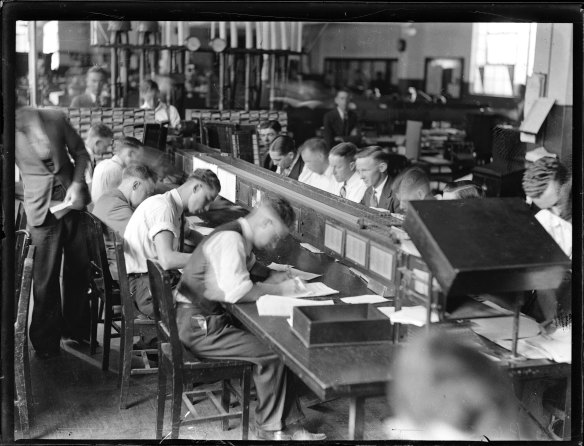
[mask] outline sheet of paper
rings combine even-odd
[[[186,219],[190,226],[197,225],[204,223],[204,222],[200,217],[196,216],[186,216],[185,219]]]
[[[296,306],[334,305],[332,300],[319,301],[303,300],[285,296],[267,295],[263,295],[256,302],[259,316],[278,316],[291,318],[293,309]]]
[[[392,307],[388,306],[386,307],[378,307],[376,308],[389,318],[394,312],[395,314],[395,307]]]
[[[392,213],[388,210],[383,208],[371,207],[369,208],[372,209],[373,209],[379,212],[384,213],[390,213],[390,214]]]
[[[389,317],[392,323],[396,323],[409,324],[414,325],[420,327],[426,324],[427,315],[427,311],[426,307],[422,306],[414,306],[410,307],[403,307],[402,310],[392,313],[388,314]],[[431,322],[438,322],[439,320],[438,316],[434,311],[431,316]]]
[[[315,247],[308,243],[300,243],[300,247],[301,246],[306,249],[313,253],[317,254],[321,254],[324,253],[323,251]]]
[[[421,257],[420,253],[411,240],[401,240],[401,244],[400,246],[401,250],[408,254],[413,255],[419,257]]]
[[[200,233],[205,236],[210,234],[210,233],[214,231],[215,228],[193,225],[195,226],[191,226],[192,229]]]
[[[290,265],[280,264],[272,262],[267,267],[271,269],[277,271],[282,271],[282,272],[290,270],[292,275],[298,277],[303,280],[308,281],[323,275],[304,271],[294,268]]]
[[[292,297],[296,298],[303,297],[316,297],[325,296],[333,294],[338,294],[339,291],[329,287],[321,282],[315,282],[311,283],[305,283],[306,290],[291,295],[287,295],[287,297]]]
[[[369,283],[370,279],[368,276],[356,269],[352,267],[350,267],[349,270],[358,277],[366,283]]]
[[[69,211],[73,204],[74,203],[70,201],[68,202],[62,202],[54,205],[49,209],[52,214],[58,219],[62,218],[65,214]]]
[[[471,327],[474,332],[490,340],[495,341],[503,339],[512,340],[513,322],[513,317],[495,317],[493,318],[488,318],[472,319]],[[520,315],[519,324],[519,331],[518,338],[525,338],[532,337],[538,335],[540,330],[539,326],[536,321],[523,315]]]
[[[355,296],[340,298],[341,301],[348,304],[359,304],[368,303],[373,304],[377,303],[388,302],[388,300],[378,295],[371,294],[373,295],[367,295]]]
[[[217,176],[219,180],[221,185],[221,189],[219,195],[230,201],[232,203],[236,203],[236,186],[237,178],[234,174],[223,169],[219,168],[217,172]]]

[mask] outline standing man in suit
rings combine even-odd
[[[399,211],[399,203],[392,191],[392,178],[388,176],[389,160],[389,154],[385,150],[378,146],[371,146],[365,148],[360,152],[355,155],[357,172],[367,187],[360,204],[371,207],[386,209],[393,213]]]
[[[335,109],[328,112],[324,115],[323,125],[324,127],[324,138],[329,148],[341,142],[352,142],[358,146],[361,138],[359,130],[357,126],[357,115],[352,111],[347,108],[351,98],[349,91],[342,89],[337,92],[334,101],[336,105]]]
[[[16,110],[16,163],[21,172],[24,189],[24,203],[32,244],[36,246],[33,285],[34,304],[30,332],[30,338],[37,355],[44,360],[59,354],[61,337],[69,337],[78,341],[87,340],[89,332],[87,291],[89,280],[89,263],[84,232],[81,225],[80,212],[90,200],[84,177],[89,155],[82,139],[70,125],[63,113],[53,110],[39,110],[29,107],[22,107]],[[58,202],[70,203],[64,214],[53,215],[48,208]],[[59,280],[63,258],[62,297]],[[63,299],[63,312],[61,308],[61,299]]]
[[[297,180],[304,166],[304,162],[295,146],[294,140],[290,137],[286,135],[278,135],[272,142],[269,148],[269,155],[273,163],[276,167],[276,173]]]
[[[101,93],[107,81],[107,74],[104,69],[98,66],[93,66],[88,71],[86,77],[86,90],[83,94],[76,96],[72,99],[70,107],[72,108],[101,107],[110,105],[102,102]]]

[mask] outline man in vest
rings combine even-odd
[[[314,434],[301,429],[299,422],[303,417],[293,385],[292,377],[277,356],[254,335],[233,325],[222,303],[254,302],[264,294],[284,295],[296,291],[296,282],[283,272],[271,272],[264,266],[256,263],[253,249],[275,248],[279,240],[287,236],[295,217],[292,207],[286,200],[277,198],[265,201],[246,217],[219,227],[199,245],[188,261],[176,290],[177,318],[180,340],[197,356],[203,358],[228,358],[248,361],[254,363],[253,379],[256,387],[258,403],[256,409],[256,437],[262,440],[321,440],[325,438],[325,434]]]

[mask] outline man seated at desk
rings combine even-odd
[[[375,208],[386,209],[393,213],[397,212],[399,208],[399,203],[392,190],[392,179],[388,176],[389,160],[389,153],[384,149],[378,146],[370,146],[355,155],[357,172],[367,187],[360,204]]]
[[[105,193],[119,186],[122,180],[122,175],[123,169],[134,163],[140,162],[143,157],[143,146],[136,138],[130,137],[125,137],[116,141],[114,154],[112,158],[104,160],[96,166],[93,176],[91,190],[91,198],[94,203]]]
[[[341,184],[339,192],[340,196],[356,203],[360,203],[363,197],[367,187],[356,171],[355,160],[355,156],[357,152],[357,148],[353,143],[348,142],[339,144],[332,148],[329,154],[329,164],[333,169],[333,174],[337,182]]]
[[[158,84],[151,80],[145,80],[142,84],[140,89],[144,102],[141,108],[144,109],[154,110],[156,123],[168,123],[171,128],[176,129],[180,128],[181,121],[180,116],[177,110],[174,106],[163,103],[160,99],[160,92]]]
[[[256,436],[262,440],[324,440],[325,434],[313,434],[305,431],[297,424],[303,417],[292,382],[292,377],[278,357],[255,336],[233,325],[222,303],[254,302],[264,294],[290,294],[296,290],[296,282],[284,273],[271,272],[269,277],[265,267],[255,263],[254,249],[275,248],[279,240],[286,237],[295,219],[294,210],[286,200],[277,198],[262,201],[261,205],[246,217],[219,227],[199,245],[185,266],[182,277],[176,289],[177,321],[180,339],[195,355],[204,358],[245,360],[254,363],[253,378],[257,390],[256,425]],[[250,274],[258,268],[265,281],[253,283]]]
[[[88,71],[86,77],[86,90],[83,94],[73,97],[70,107],[73,108],[83,108],[102,107],[110,105],[103,96],[102,93],[107,83],[107,74],[105,70],[98,66],[93,66]]]
[[[124,251],[127,272],[129,277],[130,292],[141,314],[151,318],[153,312],[152,299],[150,291],[146,259],[155,259],[166,270],[176,270],[184,267],[191,254],[183,253],[178,251],[181,230],[184,226],[183,221],[183,214],[187,212],[194,214],[203,210],[207,210],[220,191],[220,183],[216,175],[208,169],[197,169],[189,176],[184,184],[163,194],[151,196],[139,205],[128,222],[124,235],[125,244]]]
[[[277,137],[281,135],[282,128],[280,123],[276,120],[267,120],[261,122],[258,126],[260,152],[263,158],[263,167],[273,171],[276,171],[276,166],[270,156],[268,156],[267,152],[272,143]]]
[[[407,212],[409,201],[416,200],[434,200],[435,198],[432,193],[430,185],[430,181],[425,171],[418,167],[411,167],[404,171],[396,178],[394,187],[397,191],[397,195],[400,205],[400,209],[403,213]]]
[[[299,150],[301,156],[305,165],[298,179],[298,181],[309,185],[333,194],[338,194],[340,186],[333,176],[332,167],[329,166],[328,155],[328,147],[324,139],[318,138],[311,138],[303,143]]]
[[[109,151],[113,140],[113,132],[108,126],[102,123],[95,123],[88,130],[85,141],[85,147],[90,157],[90,161],[87,165],[85,175],[88,188],[91,192],[91,186],[94,170],[98,162],[102,160]]]
[[[357,115],[352,111],[348,107],[350,100],[350,92],[344,89],[340,89],[337,93],[334,100],[336,108],[326,113],[323,118],[324,136],[329,148],[340,142],[352,142],[356,144],[360,142],[361,136],[357,124]]]
[[[304,162],[295,146],[294,140],[290,137],[286,135],[279,135],[271,142],[269,149],[269,156],[276,167],[276,173],[280,174],[286,177],[298,180],[304,166]]]

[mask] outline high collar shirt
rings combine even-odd
[[[345,186],[346,194],[345,198],[356,203],[360,203],[364,195],[367,188],[365,184],[355,171],[352,176],[347,180]],[[343,183],[339,183],[341,188],[343,185]],[[340,187],[339,191],[340,194]]]
[[[339,195],[340,184],[335,179],[333,175],[333,170],[330,165],[323,174],[317,174],[311,170],[305,165],[298,179],[302,183],[307,184],[335,195]]]
[[[183,206],[181,198],[177,190],[173,189],[168,192],[150,197],[140,204],[134,212],[127,225],[124,234],[124,254],[126,263],[127,273],[147,273],[147,259],[158,260],[154,239],[157,234],[163,231],[169,231],[174,235],[173,249],[177,251],[180,237],[181,217],[183,213]]]

